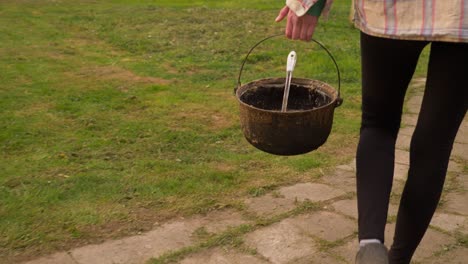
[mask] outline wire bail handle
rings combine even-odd
[[[333,62],[335,66],[337,71],[338,83],[338,94],[336,103],[336,107],[340,106],[342,104],[343,100],[340,96],[341,92],[341,77],[339,68],[337,63],[335,59],[329,50],[322,44],[316,40],[311,38],[311,42],[312,41],[318,45],[324,50],[325,50]],[[234,90],[234,93],[236,93],[239,87],[240,89],[241,85],[241,78],[245,64],[249,56],[254,49],[258,46],[265,41],[275,37],[282,36],[284,36],[283,32],[282,34],[280,34],[269,36],[261,40],[252,47],[248,52],[241,65],[239,73],[237,82],[237,86]]]

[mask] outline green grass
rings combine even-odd
[[[358,33],[348,22],[349,1],[336,1],[329,21],[320,25],[314,37],[330,48],[342,69],[342,93],[345,103],[336,111],[333,131],[326,145],[311,154],[294,157],[277,157],[257,151],[243,139],[239,125],[237,103],[232,91],[235,86],[240,64],[248,49],[263,37],[282,32],[284,24],[273,22],[282,3],[264,0],[210,1],[19,1],[0,1],[0,156],[0,259],[7,261],[19,260],[102,240],[135,233],[151,228],[153,223],[179,215],[188,215],[224,206],[236,206],[245,197],[279,185],[316,179],[333,166],[349,160],[354,153],[358,135],[360,111],[360,80]],[[322,80],[337,86],[336,74],[329,58],[317,46],[278,38],[262,44],[252,55],[242,77],[243,83],[259,78],[284,76],[284,60],[290,49],[296,49],[299,57],[295,76]]]

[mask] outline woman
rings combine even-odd
[[[354,6],[355,12],[354,23],[361,31],[362,95],[362,122],[357,153],[357,190],[359,221],[358,219],[360,249],[356,256],[356,263],[409,263],[429,224],[439,201],[443,187],[450,155],[455,136],[468,108],[468,80],[465,76],[468,72],[468,0],[437,1],[433,0],[388,0],[374,1],[355,0]],[[416,127],[410,145],[410,168],[398,211],[394,241],[388,253],[383,243],[389,200],[393,179],[395,144],[400,124],[404,97],[418,61],[421,50],[431,43],[431,48],[424,96]],[[275,21],[280,21],[287,16],[286,34],[288,38],[308,41],[312,36],[321,11],[325,5],[324,13],[328,13],[332,0],[287,0],[286,5],[280,12]]]

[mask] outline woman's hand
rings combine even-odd
[[[299,39],[305,41],[309,41],[313,35],[316,26],[318,22],[318,17],[306,14],[302,17],[298,17],[294,12],[290,10],[288,6],[284,6],[281,10],[275,21],[279,22],[287,16],[287,22],[285,32],[286,37],[294,40]]]

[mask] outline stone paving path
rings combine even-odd
[[[192,217],[187,219],[180,218],[164,224],[147,233],[118,240],[109,241],[96,245],[90,245],[27,262],[31,264],[79,264],[144,263],[172,252],[178,263],[188,264],[243,263],[262,264],[273,263],[277,264],[290,263],[301,264],[354,263],[354,258],[357,247],[357,214],[355,190],[355,160],[347,164],[338,166],[334,172],[314,182],[297,184],[283,187],[259,197],[246,198],[244,212],[230,209]],[[447,181],[441,203],[421,244],[414,257],[414,263],[468,263],[468,176],[466,170],[468,155],[468,121],[465,120],[457,136],[450,163]],[[387,241],[392,241],[399,196],[402,190],[409,163],[408,148],[422,98],[422,92],[417,92],[406,102],[407,112],[403,118],[403,127],[400,131],[397,142],[395,180],[386,231]],[[218,238],[223,239],[238,238],[239,243],[219,243],[210,247],[201,237],[207,237],[211,234],[219,234]],[[420,90],[424,80],[417,80],[414,86],[416,91]]]

